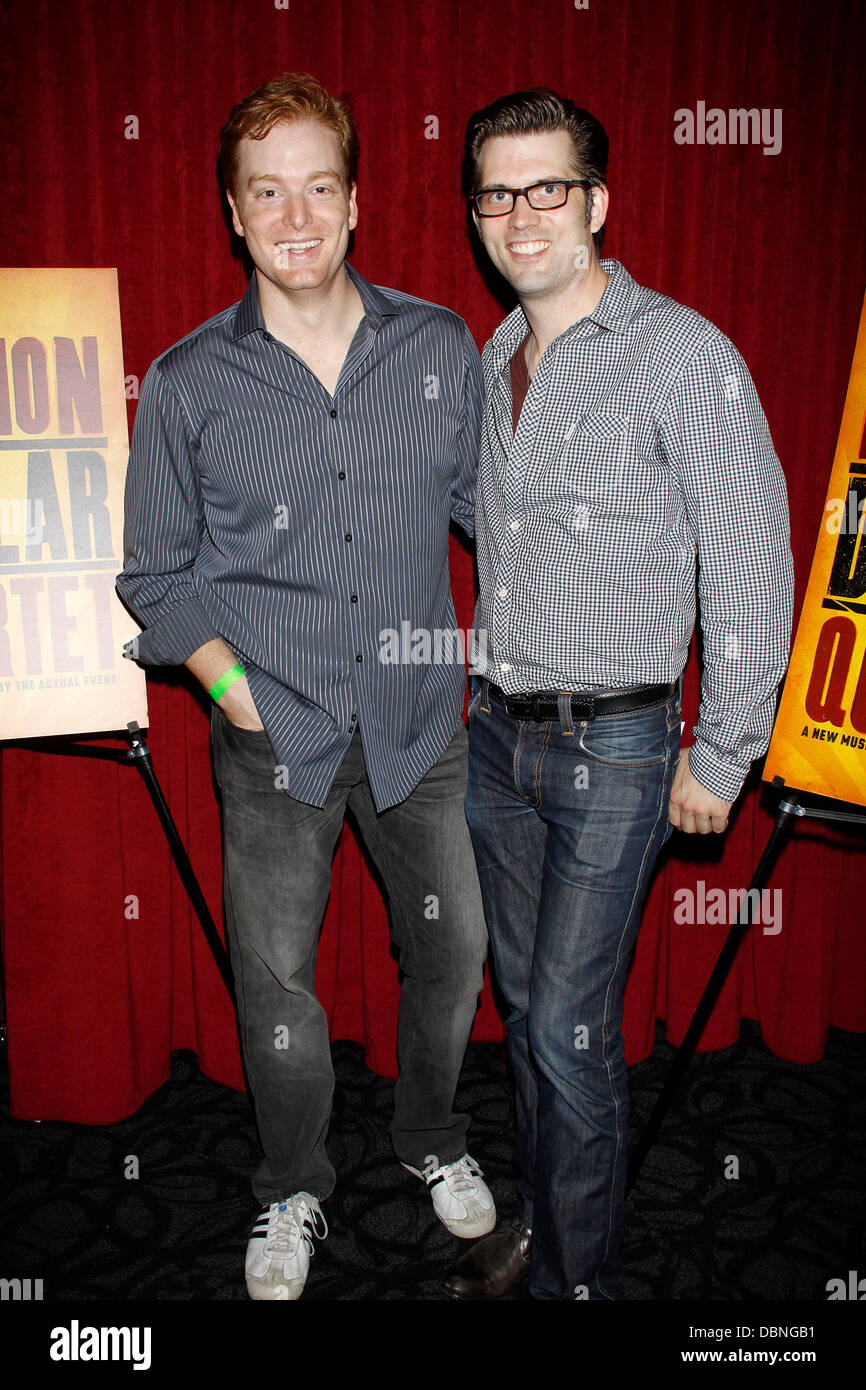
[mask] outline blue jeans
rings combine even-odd
[[[521,1206],[518,1215],[532,1230],[529,1290],[535,1299],[624,1299],[624,1271],[620,1255],[627,1156],[628,1089],[621,1024],[625,983],[654,861],[671,832],[667,808],[680,746],[679,697],[652,707],[588,721],[572,720],[568,698],[559,698],[560,718],[538,723],[511,718],[489,695],[486,681],[473,677],[469,716],[470,762],[466,810],[480,877],[494,970],[507,1005],[507,1049],[516,1092],[515,1161]]]
[[[334,1087],[327,1018],[314,990],[318,940],[331,886],[331,863],[347,810],[354,815],[360,834],[384,880],[390,906],[392,939],[399,950],[402,979],[397,1045],[399,1070],[391,1135],[397,1158],[422,1171],[432,1154],[438,1167],[464,1156],[469,1117],[451,1109],[482,983],[487,939],[477,875],[464,812],[467,771],[467,733],[461,720],[447,749],[404,802],[377,814],[367,778],[360,735],[355,735],[323,809],[299,802],[276,785],[274,755],[265,732],[239,730],[214,706],[211,727],[215,773],[223,797],[224,907],[237,995],[241,1045],[264,1156],[251,1184],[256,1198],[264,1205],[304,1190],[323,1200],[332,1194],[336,1176],[325,1147]]]

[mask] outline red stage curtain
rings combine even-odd
[[[466,317],[480,346],[503,315],[473,260],[458,183],[464,125],[471,110],[506,92],[530,85],[552,85],[597,113],[611,134],[608,248],[637,279],[699,309],[732,337],[752,370],[789,483],[799,609],[822,511],[862,300],[866,220],[862,8],[839,1],[592,0],[579,7],[568,0],[441,0],[437,5],[407,5],[398,0],[151,0],[123,7],[106,0],[31,0],[6,19],[2,65],[5,264],[19,266],[118,266],[127,374],[141,378],[154,355],[243,294],[245,273],[233,255],[216,183],[216,136],[233,102],[280,70],[309,70],[352,100],[362,144],[354,265],[367,277],[448,305]],[[131,769],[9,748],[2,753],[4,951],[13,1111],[17,1117],[107,1123],[128,1115],[166,1078],[172,1048],[192,1048],[209,1077],[243,1086],[233,1016],[141,781]],[[773,879],[784,895],[781,934],[752,933],[701,1043],[706,1050],[730,1045],[743,1015],[759,1020],[766,1045],[786,1059],[807,1063],[821,1057],[828,1026],[866,1029],[862,921],[851,840],[814,824],[799,828]],[[658,1016],[678,1044],[726,929],[672,924],[673,895],[677,887],[746,886],[773,821],[754,784],[724,842],[678,838],[655,880],[628,988],[626,1030],[629,1062],[647,1055]],[[375,1071],[393,1076],[397,982],[381,900],[348,830],[338,857],[320,954],[319,987],[335,1036],[360,1040]],[[184,674],[162,671],[149,680],[154,763],[215,917],[221,918],[219,822],[210,769],[205,701]],[[674,113],[698,104],[782,111],[782,148],[675,144]],[[453,541],[453,583],[460,625],[472,624],[472,555]],[[487,992],[474,1037],[499,1038],[502,1030]],[[692,657],[687,687],[686,725],[694,723],[698,674]],[[140,900],[137,920],[123,914],[131,894]],[[124,138],[129,115],[138,116],[138,138]]]

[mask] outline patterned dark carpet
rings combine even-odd
[[[806,1068],[778,1060],[763,1045],[755,1024],[745,1022],[737,1046],[696,1058],[628,1202],[624,1252],[629,1300],[827,1300],[827,1280],[866,1273],[866,1037],[832,1031],[824,1060]],[[170,1080],[130,1119],[106,1128],[13,1121],[9,1116],[4,1047],[0,1133],[2,1179],[0,1277],[43,1278],[44,1300],[246,1300],[242,1259],[255,1208],[248,1181],[259,1159],[255,1126],[247,1098],[202,1076],[193,1053],[175,1053]],[[333,1046],[338,1089],[329,1146],[339,1177],[337,1191],[324,1208],[331,1235],[317,1246],[303,1300],[446,1300],[437,1279],[463,1248],[437,1221],[422,1186],[395,1163],[387,1137],[393,1084],[367,1071],[358,1045],[340,1041]],[[457,1104],[472,1114],[471,1151],[482,1166],[503,1215],[511,1211],[511,1110],[499,1045],[474,1043],[468,1053]],[[631,1070],[632,1143],[655,1100],[674,1052],[659,1031],[653,1055]],[[138,1160],[139,1178],[124,1177],[131,1155]],[[739,1161],[739,1177],[725,1176],[732,1155]]]

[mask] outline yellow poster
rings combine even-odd
[[[128,442],[117,277],[115,269],[0,269],[0,739],[124,730],[130,720],[147,725],[145,673],[121,654],[122,644],[140,630],[114,594],[115,575],[121,570],[123,497]]]
[[[866,308],[864,304],[823,519],[781,703],[765,765],[764,781],[780,776],[787,786],[866,806],[866,541],[863,534],[866,515]]]

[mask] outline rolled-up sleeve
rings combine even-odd
[[[218,635],[196,591],[194,568],[203,530],[203,509],[195,467],[193,442],[180,404],[157,363],[153,364],[144,379],[134,426],[126,479],[124,537],[124,568],[115,581],[119,595],[143,625],[143,633],[124,646],[124,656],[152,665],[180,665],[202,645]]]

